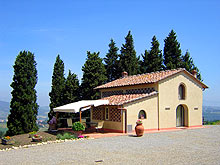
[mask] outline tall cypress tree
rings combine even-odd
[[[153,36],[151,44],[152,44],[151,50],[149,51],[145,50],[145,52],[143,56],[142,54],[143,60],[143,61],[141,65],[141,67],[142,73],[146,73],[147,71],[147,73],[159,71],[163,70],[163,60],[161,50],[159,48],[159,43],[157,39],[156,40],[156,36]]]
[[[131,31],[129,31],[127,36],[125,38],[125,44],[122,45],[121,50],[121,54],[119,55],[120,59],[119,58],[120,73],[124,71],[128,72],[129,75],[134,75],[138,73],[139,69],[139,65],[138,58],[136,56],[136,52],[134,48],[133,38],[131,34]]]
[[[171,30],[171,31],[168,36],[164,41],[165,42],[164,49],[164,62],[166,69],[175,69],[181,67],[181,53],[180,44],[177,40],[177,37],[175,32],[173,31],[175,30]]]
[[[106,66],[105,64],[107,78],[107,82],[113,81],[114,80],[120,77],[121,74],[120,74],[118,70],[119,70],[118,61],[118,53],[117,53],[119,49],[115,46],[115,43],[112,38],[109,45],[109,48],[108,53],[107,53],[105,58],[104,59]]]
[[[50,99],[50,112],[48,113],[49,121],[55,115],[53,109],[53,108],[64,105],[64,95],[63,97],[65,84],[64,69],[64,64],[62,60],[61,61],[59,54],[56,58],[56,62],[55,62],[53,71],[52,82],[51,92],[49,93]]]
[[[149,51],[147,50],[146,49],[144,54],[141,54],[141,55],[143,59],[144,60],[140,61],[140,67],[141,75],[143,73],[147,73],[147,68],[150,62],[149,59]]]
[[[65,83],[64,94],[64,104],[66,104],[74,102],[79,101],[79,95],[80,97],[79,92],[80,94],[79,87],[79,81],[76,74],[72,73],[71,72],[69,69],[69,73],[68,75]]]
[[[198,68],[196,67],[192,58],[190,55],[190,54],[187,50],[184,56],[182,56],[182,59],[181,68],[185,68],[187,71],[191,72],[192,70],[196,70],[197,72],[197,77],[200,81],[201,79],[201,74]]]
[[[81,86],[82,99],[88,100],[92,99],[97,99],[100,97],[99,92],[95,91],[94,88],[105,83],[107,79],[106,74],[105,68],[101,58],[99,56],[99,51],[97,54],[96,52],[92,53],[91,54],[89,50],[87,53],[87,58],[85,63],[83,67],[82,68],[83,74]]]
[[[10,135],[15,135],[29,132],[38,130],[37,124],[36,123],[38,111],[38,105],[36,102],[37,99],[35,87],[37,83],[37,75],[36,62],[34,58],[34,54],[28,51],[29,52],[25,51],[19,53],[19,54],[16,58],[14,66],[14,72],[13,81],[11,85],[13,89],[11,93],[12,97],[10,105],[10,113],[8,117],[8,120],[7,125],[8,129],[7,134]]]
[[[194,64],[193,60],[190,56],[190,54],[187,50],[184,56],[182,56],[182,62],[181,67],[186,69],[187,71],[191,72],[194,68]]]

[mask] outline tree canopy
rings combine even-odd
[[[118,56],[119,58],[118,51],[119,50],[115,45],[115,43],[112,38],[109,45],[109,48],[108,53],[107,53],[105,58],[104,59],[106,71],[107,81],[108,82],[112,81],[120,77],[122,75],[119,72],[119,63]]]
[[[80,100],[79,82],[79,81],[76,74],[72,73],[71,72],[69,69],[69,73],[65,82],[64,95],[64,104],[72,103]]]
[[[161,51],[159,48],[159,43],[157,39],[156,40],[156,36],[153,36],[151,44],[152,44],[151,49],[152,50],[145,50],[145,52],[143,56],[142,54],[143,61],[141,63],[141,72],[143,73],[147,73],[159,71],[163,70],[164,66],[163,65],[163,59]]]
[[[134,48],[134,43],[133,38],[131,34],[131,32],[130,30],[125,38],[125,44],[122,44],[121,50],[121,54],[118,56],[120,57],[119,62],[120,73],[124,71],[125,71],[129,74],[127,75],[133,75],[138,74],[139,70],[139,62],[137,57],[136,56],[136,52]]]
[[[85,62],[83,67],[82,68],[83,74],[81,88],[82,99],[86,99],[87,100],[92,99],[92,100],[100,98],[100,96],[99,92],[94,90],[94,88],[105,83],[107,79],[106,74],[106,72],[104,64],[102,62],[102,58],[99,57],[99,51],[98,53],[94,52],[95,53],[90,53],[90,51],[87,52],[87,57],[86,62]]]
[[[173,31],[175,30],[171,30],[171,31],[164,41],[165,42],[164,47],[164,60],[165,68],[168,69],[173,69],[180,68],[181,66],[181,53],[180,44],[177,40],[177,37],[175,32]]]
[[[59,54],[56,58],[56,63],[55,61],[53,72],[52,79],[52,83],[51,92],[49,93],[50,99],[50,112],[48,114],[49,120],[52,119],[53,116],[55,116],[53,109],[53,108],[64,105],[64,91],[65,85],[64,68],[64,64],[62,60],[61,61]]]
[[[10,113],[8,117],[8,120],[7,125],[8,129],[7,134],[10,135],[14,135],[31,132],[32,131],[37,131],[38,127],[36,123],[38,111],[38,108],[36,92],[35,87],[37,83],[37,71],[36,66],[37,64],[34,58],[34,54],[28,51],[22,51],[24,52],[20,52],[16,58],[14,66],[14,72],[13,81],[11,84],[12,89],[13,89],[11,93],[12,94],[12,98],[10,104]]]

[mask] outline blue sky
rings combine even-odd
[[[144,0],[104,0],[92,0],[79,1],[67,0],[63,1],[53,0],[45,0],[32,1],[28,0],[12,1],[5,1],[1,0],[0,4],[0,100],[10,102],[11,96],[11,90],[10,85],[12,81],[13,73],[13,65],[16,57],[20,51],[28,50],[34,53],[37,64],[38,76],[38,83],[36,87],[39,105],[43,106],[49,104],[49,98],[48,94],[51,89],[51,79],[56,56],[59,54],[65,65],[65,75],[67,75],[69,69],[78,75],[78,79],[82,77],[82,73],[81,69],[85,61],[87,51],[92,51],[100,52],[100,56],[104,57],[108,50],[108,45],[112,37],[115,40],[117,47],[121,48],[121,45],[125,42],[124,38],[127,34],[129,30],[131,30],[137,55],[143,54],[145,49],[150,49],[152,36],[155,34],[160,43],[160,49],[163,50],[164,40],[172,29],[177,33],[177,40],[180,42],[183,55],[188,49],[194,61],[200,70],[204,81],[209,87],[204,93],[204,105],[211,105],[220,106],[220,91],[219,87],[220,81],[219,71],[220,67],[219,63],[220,59],[219,53],[220,43],[220,0],[189,0],[181,1],[169,0],[165,1],[161,0],[149,2]]]

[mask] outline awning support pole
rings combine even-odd
[[[81,121],[81,108],[79,112],[80,118],[80,123]]]
[[[121,110],[125,112],[125,133],[127,133],[127,109],[123,108],[119,108],[117,109]]]

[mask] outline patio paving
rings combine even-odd
[[[89,140],[72,141],[56,144],[52,144],[34,147],[8,151],[0,153],[0,164],[37,164],[53,164],[57,165],[66,164],[119,164],[126,164],[130,165],[137,164],[176,164],[180,165],[215,164],[220,164],[220,159],[219,155],[220,151],[220,126],[208,126],[210,127],[199,129],[185,129],[181,131],[163,131],[156,133],[145,133],[143,137],[136,137],[132,134],[127,136],[106,137]]]
[[[135,131],[133,131],[129,133],[121,133],[105,132],[95,132],[87,133],[83,133],[83,136],[88,136],[92,138],[102,138],[106,137],[123,136],[134,136],[136,135]],[[209,126],[202,126],[198,127],[189,127],[191,128],[183,127],[170,129],[156,130],[148,130],[144,132],[145,134],[150,133],[157,133],[164,132],[175,131],[179,131],[187,129],[193,129],[206,128]],[[66,132],[70,132],[73,133],[73,130],[70,128],[62,128],[64,129],[59,129],[64,131]]]

